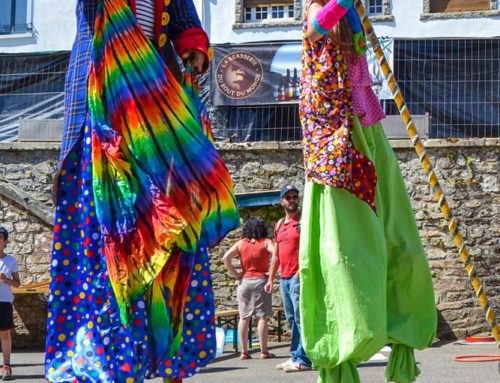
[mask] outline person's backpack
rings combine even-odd
[[[281,218],[276,224],[274,228],[274,238],[276,238],[278,233],[282,226],[284,222],[285,218]],[[301,229],[301,213],[300,211],[297,227],[300,235]]]

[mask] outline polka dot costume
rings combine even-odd
[[[352,87],[346,61],[338,44],[328,35],[312,43],[307,36],[307,11],[312,1],[308,0],[304,14],[301,86],[299,113],[302,125],[304,158],[307,180],[318,184],[345,189],[368,204],[376,213],[375,194],[377,179],[374,165],[372,161],[357,150],[355,146],[352,133],[354,121]]]
[[[372,84],[366,59],[366,56],[361,56],[349,63],[348,71],[352,86],[352,90],[353,112],[358,115],[361,125],[367,127],[376,124],[386,117],[378,99],[371,88]]]
[[[165,376],[167,382],[178,382],[193,375],[215,357],[215,322],[212,286],[208,255],[205,247],[200,245],[197,254],[184,254],[192,259],[192,275],[183,312],[183,327],[180,351],[172,357],[165,356],[159,363],[153,363],[149,351],[154,340],[148,328],[147,298],[146,293],[134,300],[132,307],[132,319],[128,327],[123,326],[120,320],[120,314],[108,276],[99,223],[96,216],[92,185],[91,133],[88,124],[84,129],[84,136],[68,155],[62,167],[55,226],[51,270],[51,293],[49,297],[48,320],[48,333],[46,345],[46,378],[49,382],[130,383],[142,382],[146,379]]]

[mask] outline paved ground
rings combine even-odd
[[[454,356],[469,354],[500,354],[499,350],[493,345],[462,346],[451,343],[439,343],[424,351],[416,353],[417,362],[422,373],[416,383],[483,383],[500,382],[497,363],[458,363],[453,361]],[[197,376],[185,381],[189,383],[243,383],[247,382],[266,383],[283,383],[316,382],[318,372],[286,373],[275,370],[275,365],[287,359],[287,344],[272,344],[271,350],[278,355],[279,359],[269,360],[263,360],[255,359],[247,361],[239,361],[234,353],[226,353],[220,356]],[[18,383],[44,383],[43,353],[17,353],[12,356],[14,374]],[[384,377],[386,362],[360,364],[359,369],[362,383],[381,383],[385,381]],[[151,383],[161,383],[162,379],[156,379]],[[255,351],[254,358],[258,358],[259,354]]]

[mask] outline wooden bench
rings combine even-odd
[[[215,316],[217,323],[218,327],[222,327],[224,325],[231,324],[233,327],[233,348],[235,352],[238,352],[238,328],[239,310],[226,310],[222,311],[216,311]],[[281,321],[285,319],[284,314],[284,310],[283,306],[278,308],[273,308],[272,312],[278,314],[278,341],[281,342],[282,336],[282,330]],[[250,320],[248,341],[249,343],[249,348],[253,349],[252,334],[253,316]]]
[[[24,286],[20,286],[19,288],[12,288],[13,295],[14,294],[33,294],[46,293],[50,293],[50,289],[49,286],[50,282],[40,282],[42,283],[37,283]]]
[[[238,324],[239,310],[226,310],[224,311],[216,311],[215,316],[217,323],[218,327],[222,327],[223,325],[232,324],[233,326],[233,348],[237,353],[238,349],[237,335],[238,333]],[[251,336],[248,340],[250,341]]]

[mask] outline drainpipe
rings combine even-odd
[[[201,20],[203,29],[204,29],[208,36],[209,40],[211,39],[210,30],[210,24],[208,19],[209,17],[210,11],[209,13],[210,5],[209,0],[201,0]]]

